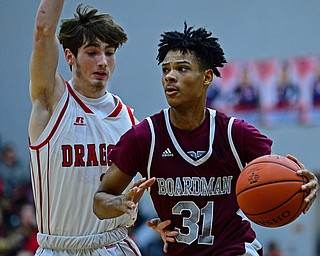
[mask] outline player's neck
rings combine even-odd
[[[106,94],[106,84],[102,83],[98,83],[94,84],[89,83],[80,79],[75,78],[73,77],[72,81],[72,85],[75,90],[80,94],[88,98],[99,98]]]
[[[182,130],[186,130],[190,131],[195,129],[199,127],[203,122],[205,118],[206,109],[196,110],[187,110],[187,111],[170,108],[170,120],[171,124],[177,128]]]

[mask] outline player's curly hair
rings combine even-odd
[[[160,43],[158,45],[158,54],[156,59],[158,60],[158,64],[162,63],[165,57],[170,50],[174,51],[179,50],[184,54],[188,52],[188,51],[194,54],[197,58],[200,64],[202,69],[212,69],[214,73],[217,77],[221,77],[220,73],[217,67],[223,67],[226,62],[223,50],[218,42],[218,38],[212,37],[212,33],[207,31],[205,28],[200,28],[195,30],[193,26],[188,28],[186,22],[184,24],[184,31],[183,33],[175,31],[165,32],[161,35]]]
[[[103,42],[107,43],[111,46],[117,48],[123,44],[127,41],[127,36],[122,27],[115,23],[111,15],[107,14],[97,14],[98,10],[90,6],[83,6],[83,4],[79,4],[76,9],[76,13],[74,14],[74,18],[62,20],[59,33],[58,38],[64,49],[69,48],[74,55],[77,56],[78,48],[87,43],[93,43],[97,42],[97,38]]]

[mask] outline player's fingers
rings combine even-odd
[[[136,204],[131,200],[126,200],[125,198],[122,202],[121,208],[125,211],[126,211],[126,212],[136,208]]]
[[[307,202],[306,206],[303,211],[304,214],[306,214],[309,210],[314,201],[315,201],[317,197],[316,193],[314,196],[309,199],[307,196],[305,199],[306,203]]]
[[[169,251],[167,250],[168,248],[168,244],[169,243],[165,242],[163,247],[163,251],[166,253]]]
[[[312,173],[309,170],[305,169],[303,170],[296,171],[298,175],[306,177],[308,179],[308,183],[302,185],[302,190],[315,189],[317,192],[319,188],[319,185],[317,177]]]
[[[134,186],[139,187],[144,181],[145,183],[146,178],[142,178],[142,179],[135,181],[132,187],[136,187]]]
[[[133,199],[135,203],[139,202],[141,198],[142,197],[145,190],[151,186],[155,182],[155,178],[150,178],[152,179],[147,180],[144,178],[135,183],[137,186],[138,184],[138,190],[136,190],[136,194],[135,194]]]
[[[162,236],[162,239],[163,241],[172,242],[172,243],[175,242],[175,237],[179,234],[176,232],[164,232]]]
[[[297,173],[302,176],[304,176],[308,179],[308,183],[305,184],[301,186],[301,189],[306,191],[309,192],[305,199],[305,201],[307,204],[303,212],[303,213],[307,213],[313,203],[317,197],[317,193],[319,189],[319,185],[317,177],[314,174],[307,170],[299,170]]]
[[[175,242],[175,238],[174,237],[178,235],[178,232],[176,231],[172,231],[174,232],[169,232],[165,234],[167,235],[161,235],[163,242],[164,240],[164,245],[163,250],[166,254],[167,253],[168,245],[169,245],[168,242],[172,242],[171,243]]]
[[[133,201],[134,198],[138,192],[139,188],[137,187],[132,187],[126,194],[125,199],[129,201]]]
[[[129,215],[132,220],[136,220],[136,205],[129,202],[128,201],[127,205],[123,206],[124,208],[123,207],[123,212]]]
[[[311,205],[314,200],[316,199],[317,195],[317,193],[318,189],[311,189],[309,194],[308,195],[305,199],[306,202]]]
[[[147,180],[143,182],[139,185],[139,188],[144,190],[148,188],[153,185],[156,179],[155,177],[152,178]]]
[[[146,225],[149,227],[153,228],[157,226],[157,225],[160,221],[160,219],[158,218],[154,218],[146,222]]]
[[[300,166],[301,169],[305,169],[305,166],[295,157],[289,154],[286,156],[286,157],[291,160],[295,162],[296,164]]]
[[[156,225],[157,229],[163,230],[172,223],[171,222],[170,220],[165,220],[167,221],[161,221]]]

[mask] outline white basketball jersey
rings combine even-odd
[[[92,211],[93,197],[101,181],[102,176],[110,165],[107,158],[108,153],[119,139],[121,135],[131,127],[134,121],[131,110],[121,102],[121,100],[112,94],[111,101],[117,100],[116,107],[104,116],[93,112],[89,105],[84,103],[67,82],[67,89],[58,104],[48,124],[37,141],[30,146],[32,184],[36,208],[36,214],[39,233],[61,236],[81,236],[101,233],[130,223],[129,215],[125,214],[115,219],[99,220]],[[98,107],[99,99],[94,99]]]

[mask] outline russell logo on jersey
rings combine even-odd
[[[75,125],[82,126],[86,126],[85,122],[84,117],[80,116],[77,116],[75,121],[74,124]]]

